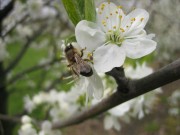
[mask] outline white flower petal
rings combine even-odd
[[[127,112],[130,110],[130,104],[131,106],[130,102],[126,102],[124,103],[109,110],[109,113],[113,115],[113,116],[117,116],[118,117],[122,116]]]
[[[93,90],[93,94],[96,99],[101,99],[103,96],[103,91],[104,89],[103,84],[101,79],[97,74],[95,70],[93,70],[93,75],[92,76],[88,78],[90,83],[88,84],[92,87],[90,88],[94,88],[91,90]]]
[[[99,27],[94,23],[84,20],[81,21],[76,25],[75,32],[77,42],[81,47],[82,49],[86,48],[88,51],[92,51],[96,49],[98,47],[104,44],[106,40],[105,32],[104,34]]]
[[[122,23],[121,27],[125,30],[124,35],[125,36],[131,36],[136,35],[141,31],[143,30],[149,18],[149,14],[146,10],[142,9],[136,9],[134,10],[126,16],[125,17],[122,22]]]
[[[123,65],[125,58],[125,54],[124,50],[120,47],[116,46],[118,45],[111,44],[107,44],[109,45],[105,45],[101,47],[100,47],[96,50],[95,51],[93,57],[94,55],[94,66],[95,70],[99,73],[102,73],[110,71],[111,69],[115,67],[119,67]]]
[[[112,127],[113,129],[113,116],[106,116],[104,120],[104,128],[107,130],[111,129]]]
[[[124,17],[125,16],[122,10],[123,9],[118,8],[118,6],[117,6],[113,3],[109,2],[105,2],[101,4],[98,9],[97,16],[97,22],[106,33],[109,30],[117,30],[119,28],[120,22]]]
[[[135,39],[129,39],[125,40],[122,44],[122,46],[125,50],[126,52],[126,56],[133,59],[141,58],[142,57],[149,54],[155,50],[156,48],[157,43],[154,41],[147,38],[137,38]]]

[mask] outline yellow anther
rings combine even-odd
[[[107,5],[103,4],[100,6],[104,7]]]
[[[112,32],[112,30],[108,30],[108,32]]]
[[[122,19],[122,15],[119,15],[119,18]]]
[[[131,21],[135,21],[136,19],[135,18],[131,18]]]
[[[106,19],[109,19],[108,15],[107,17],[106,15]]]
[[[113,26],[113,29],[116,29],[116,26]]]
[[[118,14],[118,11],[114,12],[117,14]]]
[[[141,23],[144,19],[145,18],[141,18]]]
[[[124,32],[126,31],[122,28],[119,29],[123,32]]]
[[[101,10],[104,10],[104,7],[101,7]]]
[[[116,6],[121,9],[122,9],[122,6]]]
[[[112,13],[109,14],[112,16]]]
[[[126,26],[127,29],[129,26]]]
[[[99,12],[99,14],[102,14],[102,12]]]
[[[106,21],[102,20],[102,24],[106,24]]]
[[[108,0],[108,4],[110,4],[110,0]]]

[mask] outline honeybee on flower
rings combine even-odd
[[[97,99],[101,99],[103,95],[103,84],[101,79],[94,69],[92,64],[93,62],[93,60],[90,51],[89,51],[85,48],[80,47],[77,43],[73,42],[65,47],[64,52],[65,52],[65,56],[68,62],[68,66],[76,77],[78,77],[78,80],[76,85],[80,85],[79,89],[85,89],[86,91],[86,103],[88,99],[89,98],[94,96]]]

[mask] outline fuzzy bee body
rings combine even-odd
[[[69,64],[68,67],[70,67],[73,73],[78,76],[81,75],[86,77],[90,77],[93,73],[93,71],[91,67],[87,62],[88,61],[83,60],[82,57],[83,54],[80,54],[77,49],[73,47],[74,46],[70,44],[70,45],[65,48],[65,55],[67,59]]]

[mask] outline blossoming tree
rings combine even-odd
[[[174,54],[172,58],[160,56],[166,53],[161,47],[165,40],[164,38],[158,35],[156,40],[155,35],[148,32],[158,33],[160,26],[155,27],[159,22],[153,23],[150,21],[156,20],[156,15],[168,17],[170,16],[162,13],[163,9],[155,10],[151,6],[158,7],[160,2],[149,1],[149,3],[138,2],[135,0],[129,2],[125,1],[120,2],[126,6],[120,6],[118,1],[113,2],[109,1],[79,0],[30,0],[26,1],[22,0],[10,0],[4,1],[0,0],[0,32],[1,36],[0,41],[0,134],[5,135],[15,134],[24,135],[59,135],[64,134],[62,128],[77,124],[95,116],[102,116],[101,120],[106,130],[114,129],[119,132],[123,127],[123,123],[129,123],[135,119],[141,120],[153,110],[153,107],[160,97],[157,96],[164,93],[164,88],[159,88],[165,85],[180,79],[180,63],[178,47],[174,47]],[[178,107],[180,94],[179,90],[172,92],[168,99],[174,108],[168,110],[169,115],[178,116],[179,112]],[[152,67],[158,63],[162,64],[162,58],[166,62],[155,71]],[[179,23],[174,19],[170,19],[175,25]],[[174,0],[171,4],[178,5],[179,3]],[[168,12],[168,0],[165,3]],[[173,27],[169,31],[178,30]],[[138,7],[132,10],[133,5]],[[177,39],[173,36],[173,42]],[[131,9],[127,12],[129,6]],[[166,38],[170,38],[170,34]],[[162,38],[162,42],[158,37]],[[178,89],[178,85],[174,88]]]

